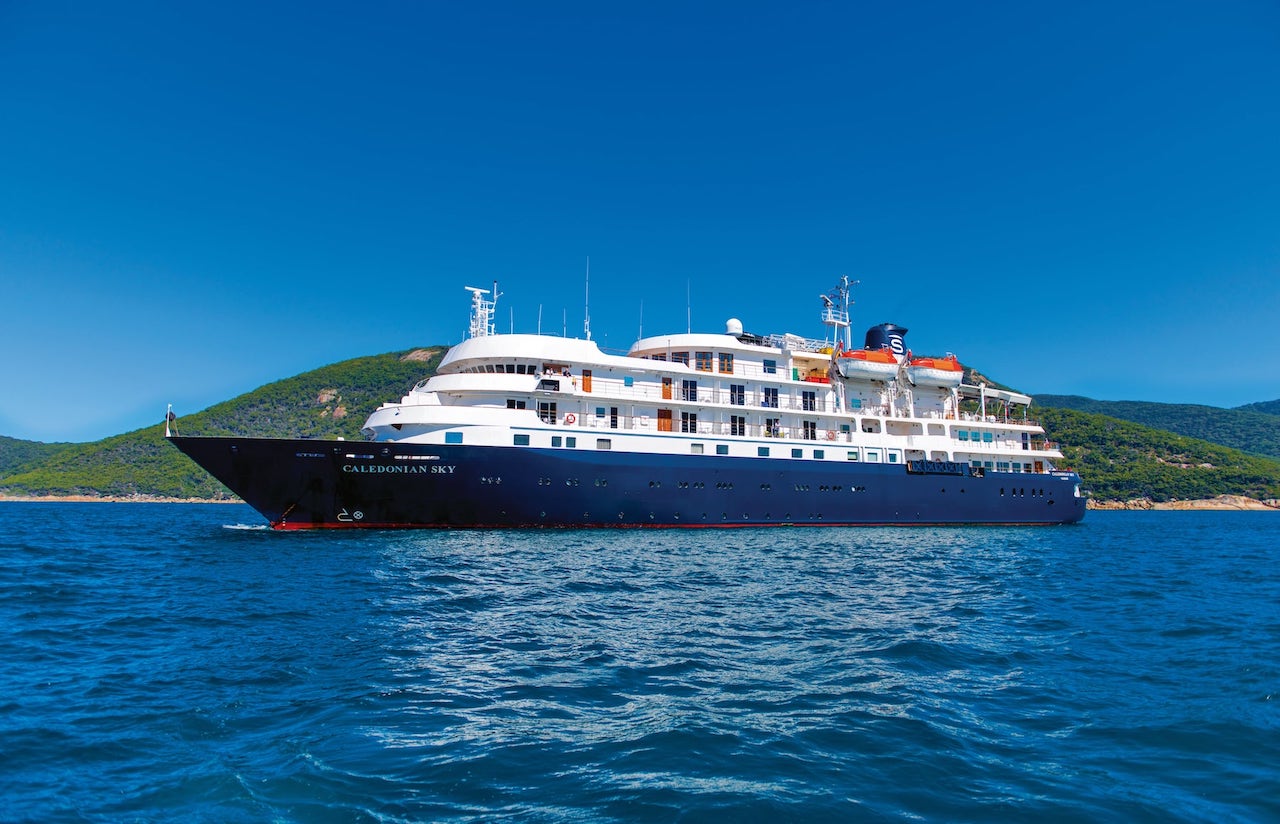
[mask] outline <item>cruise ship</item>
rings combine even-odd
[[[343,528],[730,527],[901,525],[1052,525],[1079,522],[1086,510],[1079,475],[1056,467],[1063,455],[1029,414],[1030,396],[964,383],[964,369],[954,355],[917,357],[905,345],[906,328],[886,322],[869,327],[860,348],[852,341],[850,280],[821,296],[822,341],[792,334],[752,335],[734,318],[721,333],[672,334],[638,339],[625,354],[608,354],[589,338],[495,332],[496,289],[471,288],[468,338],[448,350],[435,373],[399,400],[374,409],[363,426],[364,441],[180,436],[166,428],[167,438],[278,529]]]

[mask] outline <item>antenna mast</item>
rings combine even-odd
[[[591,341],[589,310],[589,270],[590,266],[589,259],[587,255],[586,261],[585,297],[584,302],[584,331],[586,340]]]

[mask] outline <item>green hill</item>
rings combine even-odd
[[[268,436],[361,439],[360,428],[368,414],[382,402],[400,399],[415,383],[433,373],[444,350],[436,348],[358,358],[338,363],[267,385],[246,394],[174,421],[174,428],[183,434]],[[230,497],[229,492],[181,452],[164,442],[162,421],[154,426],[86,444],[36,445],[54,447],[42,460],[24,462],[0,471],[0,492],[19,495],[72,494],[119,496],[139,495],[209,499]]]
[[[47,443],[15,439],[10,437],[0,436],[0,478],[19,471],[25,467],[38,465],[62,451],[76,445],[69,443]]]
[[[1038,407],[1036,414],[1052,437],[1062,445],[1066,465],[1078,471],[1092,497],[1109,501],[1147,498],[1155,502],[1205,499],[1228,494],[1264,499],[1280,498],[1280,461],[1252,455],[1234,449],[1103,415],[1061,408]]]
[[[1075,395],[1036,395],[1033,401],[1040,406],[1068,409],[1104,415],[1243,451],[1251,454],[1280,459],[1280,421],[1275,414],[1268,414],[1256,408],[1276,406],[1280,401],[1253,405],[1236,409],[1230,409],[1201,405],[1124,401],[1101,401]]]
[[[1280,416],[1280,399],[1271,401],[1254,403],[1235,407],[1235,411],[1257,412],[1276,416]]]

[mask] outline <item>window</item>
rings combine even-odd
[[[814,411],[816,408],[816,392],[807,390],[802,392],[802,409],[805,411]]]
[[[745,385],[730,385],[730,403],[733,405],[745,405]]]
[[[815,449],[812,456],[816,459],[825,459],[825,451],[821,449]]]
[[[667,359],[665,354],[655,354],[651,356],[651,360],[658,361],[666,361]]]
[[[798,448],[793,448],[791,451],[791,458],[803,458],[803,450]]]
[[[521,410],[526,409],[526,402],[522,400],[507,399],[506,404],[506,408],[511,409],[519,409]]]
[[[857,449],[847,450],[847,460],[856,462],[860,460],[860,450]]]
[[[888,462],[892,464],[898,462],[899,456],[898,452],[894,451],[889,451],[887,454]]]
[[[595,417],[599,418],[603,418],[605,414],[605,407],[595,407]]]
[[[634,376],[624,376],[624,387],[633,387],[634,383]]]
[[[967,430],[956,430],[956,434],[959,441],[967,441],[969,438],[969,434]]]
[[[775,387],[765,387],[762,391],[762,399],[761,403],[762,407],[773,408],[778,408],[778,389]]]
[[[776,374],[777,370],[777,365],[775,360],[767,359],[763,361],[763,372],[767,374]]]
[[[700,443],[692,443],[691,446],[691,454],[704,454],[704,444]]]
[[[770,453],[770,448],[765,446],[757,446],[757,452],[758,456],[763,457],[768,457]]]
[[[463,441],[463,433],[459,432],[445,432],[445,444],[461,444]]]
[[[746,434],[746,420],[745,416],[732,415],[730,419],[731,435],[742,436]]]
[[[674,363],[681,363],[687,366],[689,362],[689,354],[686,350],[685,352],[671,352],[671,361]]]
[[[866,462],[880,462],[880,454],[878,450],[868,449],[866,452]]]
[[[611,450],[611,439],[605,438],[597,439],[596,446],[597,450]]]
[[[617,407],[610,407],[610,428],[614,429],[618,428],[619,411]]]
[[[697,433],[697,413],[681,412],[681,432],[686,433]]]
[[[816,427],[816,422],[812,421],[803,421],[803,438],[807,440],[817,440]]]
[[[526,434],[515,434],[513,437],[513,444],[517,446],[529,446],[530,436]]]
[[[538,401],[538,414],[540,419],[546,423],[555,424],[557,415],[557,405],[555,402],[543,401]]]
[[[566,448],[576,448],[576,437],[570,436],[566,438]]]
[[[689,401],[697,401],[697,380],[682,380],[682,400]]]
[[[700,351],[695,353],[695,368],[699,371],[711,371],[712,367],[712,353]]]
[[[765,437],[779,437],[780,433],[780,418],[765,418]]]
[[[987,431],[982,433],[982,439],[984,443],[991,443],[993,440],[993,433]]]
[[[733,374],[733,364],[734,356],[730,353],[718,353],[718,371],[723,374]]]
[[[728,445],[722,444],[716,444],[716,455],[728,455],[729,451]]]
[[[561,447],[563,440],[562,436],[554,435],[551,440],[552,447]]]

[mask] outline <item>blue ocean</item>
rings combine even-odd
[[[1280,821],[1280,515],[1250,512],[1091,512],[1081,526],[1048,528],[782,528],[765,530],[274,532],[242,505],[0,503],[0,819],[8,821],[1037,821]]]

